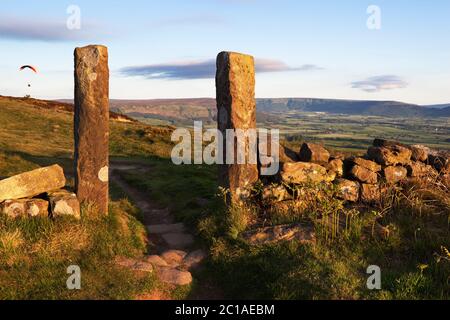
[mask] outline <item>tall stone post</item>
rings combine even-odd
[[[75,150],[74,160],[75,164],[75,187],[79,201],[95,205],[100,214],[108,214],[108,194],[109,190],[108,179],[109,153],[109,79],[108,56],[107,48],[103,46],[92,45],[81,48],[76,48],[74,53],[75,61],[75,101],[74,124]]]
[[[256,160],[251,161],[250,152],[256,153],[256,141],[253,141],[255,149],[251,149],[251,139],[247,137],[244,151],[246,160],[245,164],[238,164],[236,157],[238,146],[243,147],[238,144],[236,139],[227,142],[227,131],[231,130],[256,130],[255,74],[254,64],[254,60],[252,56],[230,52],[221,52],[217,58],[216,89],[216,94],[218,113],[218,128],[222,133],[224,139],[223,144],[223,154],[224,164],[220,165],[219,172],[219,184],[223,187],[229,189],[230,194],[229,199],[232,204],[238,204],[248,193],[248,187],[258,180],[258,172]],[[227,163],[227,155],[230,151],[234,151],[234,159],[233,163]],[[229,150],[231,146],[235,150]]]

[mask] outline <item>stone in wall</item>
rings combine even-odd
[[[47,167],[41,168],[20,174],[0,181],[0,202],[7,200],[12,200],[24,198],[30,198],[48,191],[59,189],[65,186],[66,181],[63,170],[59,165],[54,165]]]
[[[333,159],[326,165],[326,169],[330,172],[334,172],[335,173],[337,177],[342,177],[344,173],[344,164],[343,160],[339,159]]]
[[[30,217],[38,217],[36,216],[48,217],[48,209],[49,205],[48,201],[41,199],[20,199],[18,200],[7,200],[0,204],[0,212],[11,218]]]
[[[283,182],[288,183],[300,184],[307,183],[318,183],[328,181],[330,181],[330,178],[327,172],[326,168],[314,163],[304,162],[297,162],[295,163],[287,163],[283,164],[281,172],[281,178]]]
[[[369,147],[368,154],[369,158],[375,161],[380,164],[387,166],[395,165],[400,164],[405,164],[409,163],[412,154],[411,150],[405,147],[398,145],[394,145],[387,147]]]
[[[360,185],[358,182],[345,179],[337,179],[335,182],[338,193],[338,197],[344,200],[346,200],[352,202],[357,202],[359,198],[360,189]]]
[[[377,184],[361,184],[361,200],[365,203],[372,203],[377,202],[380,200],[381,196],[380,186]]]
[[[384,176],[386,180],[386,182],[390,184],[394,184],[399,182],[403,180],[407,177],[407,169],[401,166],[389,166],[384,169]]]
[[[373,184],[377,183],[378,179],[377,173],[365,168],[358,165],[354,165],[350,171],[350,176],[360,182],[364,183]]]
[[[359,166],[369,170],[373,172],[377,172],[381,171],[382,168],[381,165],[377,164],[376,162],[372,161],[359,157],[352,157],[348,159],[348,161]]]
[[[435,152],[430,154],[428,158],[428,163],[434,167],[439,173],[450,173],[450,152],[442,151],[438,152]]]
[[[218,128],[222,133],[224,137],[224,163],[225,163],[228,147],[225,142],[227,129],[239,129],[243,130],[256,129],[255,74],[254,60],[252,56],[230,52],[221,52],[217,58],[216,89],[216,96],[218,112]],[[219,184],[230,191],[230,195],[229,200],[234,203],[238,203],[248,195],[248,190],[258,179],[258,168],[256,163],[249,163],[250,143],[248,138],[245,153],[247,164],[237,164],[236,157],[237,142],[233,143],[235,159],[234,164],[228,164],[220,165],[219,170]]]
[[[328,163],[330,157],[330,153],[323,147],[317,144],[309,143],[304,143],[301,147],[299,154],[299,157],[300,161],[307,162],[311,162],[323,165]]]
[[[109,151],[109,79],[108,56],[107,48],[103,46],[88,46],[75,49],[75,105],[74,124],[75,146],[75,189],[80,201],[90,203],[96,206],[100,213],[108,214],[108,183]]]
[[[405,166],[407,167],[408,175],[409,177],[418,178],[429,176],[430,177],[437,176],[437,173],[433,167],[424,163],[420,162],[412,162]]]
[[[427,161],[430,150],[428,147],[421,145],[413,145],[412,147],[411,145],[412,157],[411,155],[412,160],[417,161],[425,162]]]
[[[264,188],[262,192],[262,199],[265,201],[283,201],[292,198],[288,191],[283,185],[271,185],[264,187]]]

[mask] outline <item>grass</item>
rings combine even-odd
[[[150,291],[156,283],[152,275],[136,274],[115,265],[113,261],[116,256],[138,257],[143,255],[146,249],[146,237],[144,229],[137,219],[126,211],[136,213],[128,202],[123,201],[111,203],[109,216],[99,217],[89,208],[83,208],[81,222],[66,218],[53,221],[46,218],[11,220],[4,216],[0,216],[0,299],[130,299],[143,292]],[[81,290],[67,290],[66,283],[68,277],[67,268],[72,265],[78,265],[81,269]]]

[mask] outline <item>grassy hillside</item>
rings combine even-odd
[[[38,165],[52,162],[56,158],[66,167],[68,174],[72,170],[69,159],[73,156],[73,114],[70,110],[48,107],[42,103],[37,104],[36,100],[20,99],[15,99],[0,97],[0,160],[0,176],[7,176]],[[112,157],[147,157],[151,156],[166,157],[170,156],[170,128],[160,127],[156,128],[137,122],[127,122],[111,120],[110,151]]]
[[[146,253],[146,231],[141,222],[139,211],[115,185],[111,184],[111,194],[110,213],[109,217],[99,217],[88,207],[82,208],[82,222],[67,219],[52,221],[45,219],[25,219],[13,220],[0,216],[0,299],[132,299],[161,286],[152,275],[144,273],[135,273],[116,266],[114,260],[116,256],[139,257]],[[70,109],[42,101],[0,97],[0,177],[6,177],[42,166],[57,163],[63,166],[67,177],[69,186],[73,184],[73,164],[71,159],[73,154],[73,115]],[[110,148],[112,157],[131,157],[136,158],[167,157],[170,150],[170,136],[166,128],[156,128],[133,122],[125,122],[121,119],[111,121],[111,142]],[[69,291],[65,286],[68,275],[66,270],[69,265],[79,265],[82,270],[82,290]]]

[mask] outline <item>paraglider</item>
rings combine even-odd
[[[22,66],[21,66],[19,70],[22,71],[26,69],[30,69],[32,71],[36,74],[38,73],[37,68],[31,65],[24,65]],[[28,84],[28,88],[31,88],[31,84],[29,82]]]
[[[32,70],[34,73],[38,73],[36,68],[33,66],[29,65],[25,65],[20,67],[20,71],[24,71],[23,70],[28,68]]]

